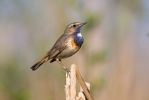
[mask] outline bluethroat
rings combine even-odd
[[[74,22],[74,23],[69,24],[66,28],[63,35],[58,39],[50,51],[48,51],[46,55],[38,62],[31,67],[32,70],[36,70],[38,68],[45,62],[49,60],[50,60],[50,63],[54,62],[55,61],[56,61],[62,65],[64,70],[67,72],[69,72],[69,69],[65,67],[62,61],[60,60],[68,57],[69,57],[75,54],[81,47],[81,44],[82,46],[84,40],[82,36],[81,31],[82,26],[86,24],[88,22],[82,23],[78,22]]]

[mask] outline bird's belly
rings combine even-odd
[[[79,49],[72,49],[68,48],[64,50],[58,55],[58,58],[62,59],[65,58],[69,57],[75,54]]]

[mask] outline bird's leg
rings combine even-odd
[[[70,73],[70,69],[66,68],[64,64],[60,59],[56,59],[57,62],[62,65],[63,68],[67,74],[67,75],[71,76],[68,74]]]

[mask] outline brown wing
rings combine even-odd
[[[67,35],[62,35],[56,42],[50,51],[47,52],[47,55],[49,55],[49,59],[54,58],[55,57],[65,49],[67,45],[67,41],[68,37],[71,37]]]
[[[68,37],[69,37],[71,36],[62,35],[56,42],[50,51],[48,51],[46,55],[38,62],[31,67],[32,70],[35,70],[40,67],[43,63],[52,58],[54,58],[65,49],[67,45]],[[55,60],[50,61],[52,62]]]

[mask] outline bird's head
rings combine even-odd
[[[76,32],[80,33],[82,26],[86,24],[88,22],[83,23],[77,22],[75,22],[70,24],[66,27],[64,35],[65,34],[66,35],[70,35],[75,33]]]

